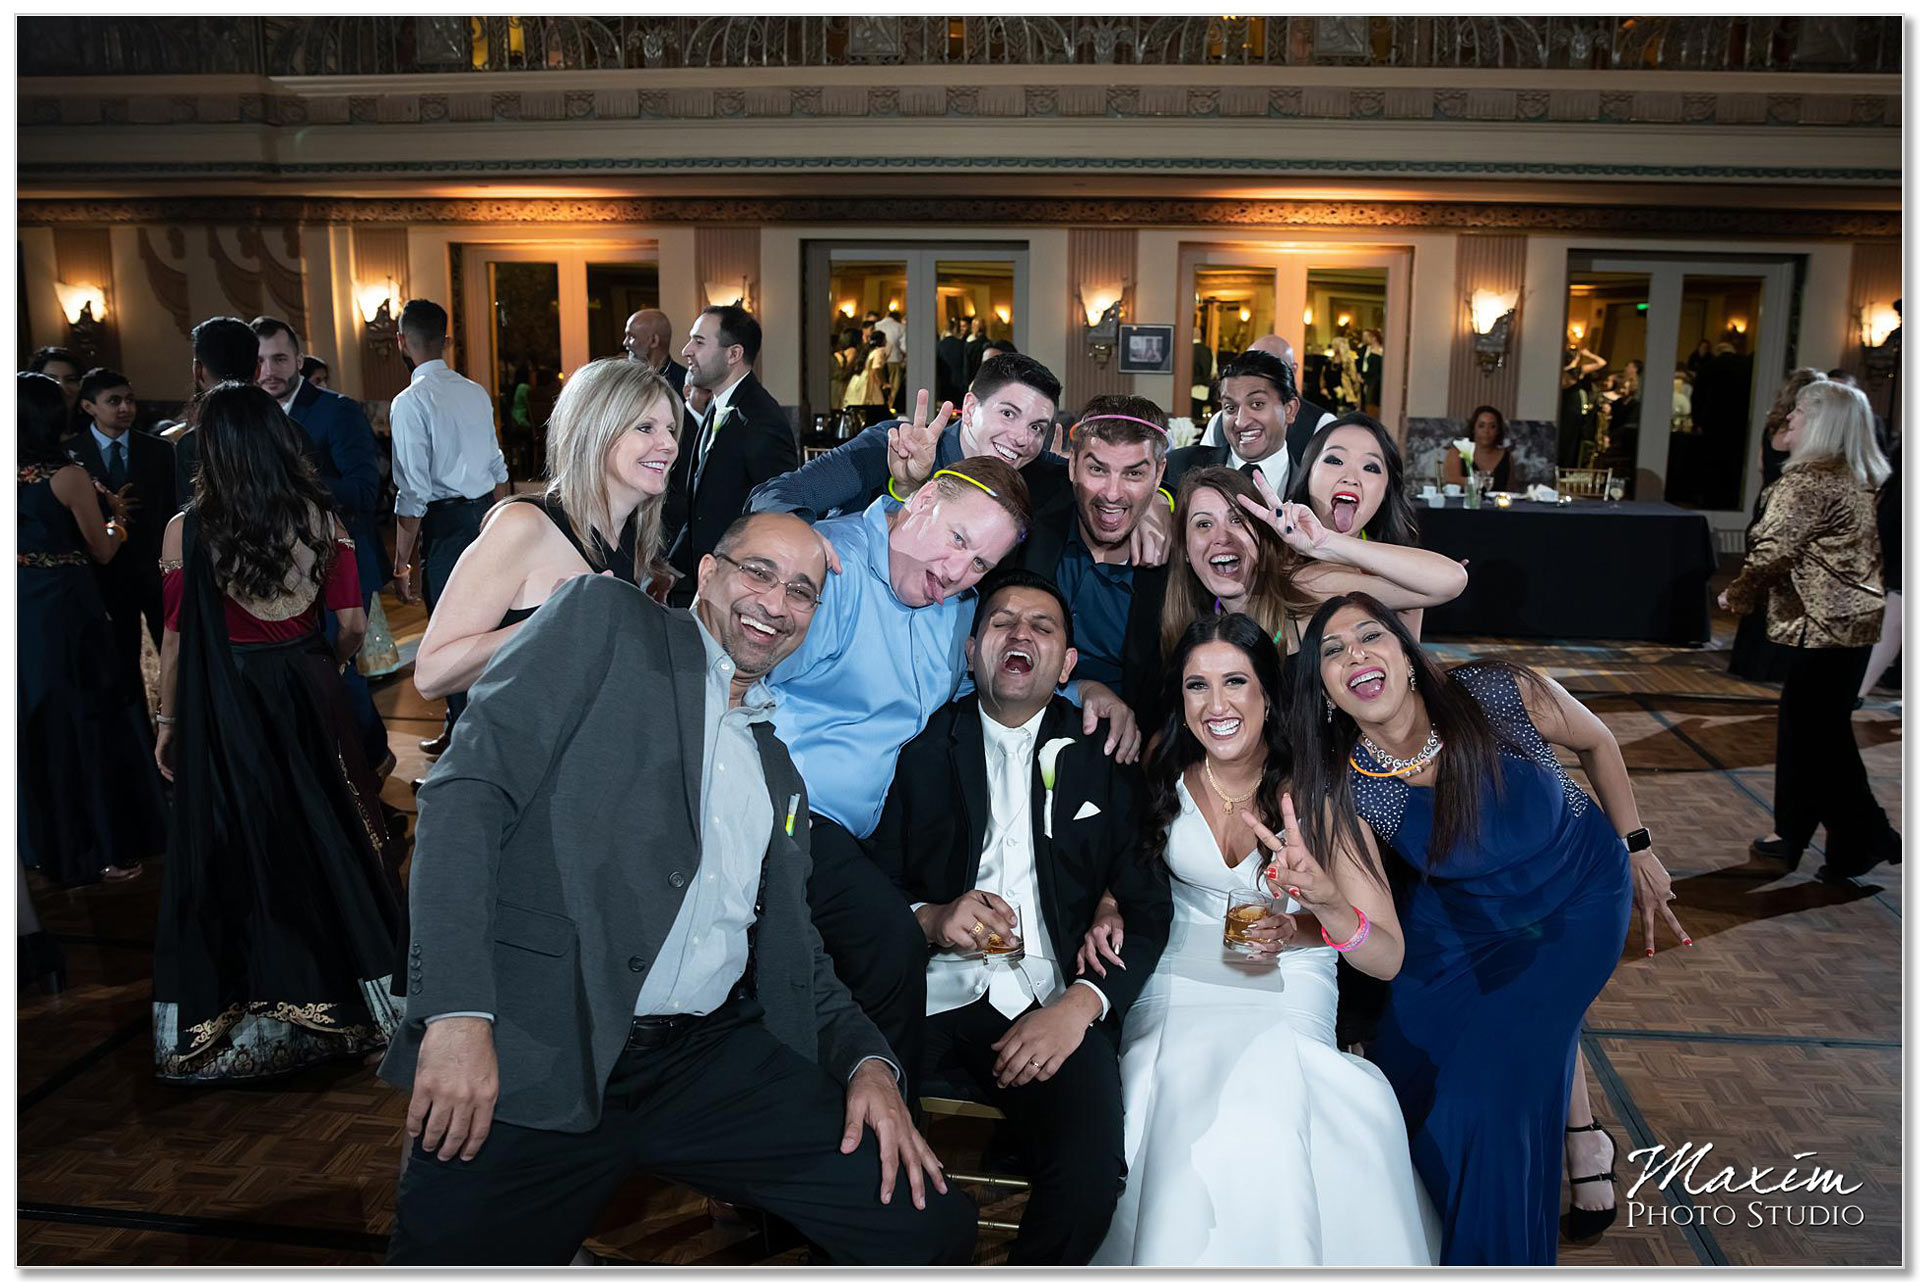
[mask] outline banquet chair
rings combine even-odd
[[[1611,468],[1557,468],[1556,473],[1556,489],[1559,494],[1583,498],[1605,498],[1611,477]]]
[[[963,1075],[947,1076],[933,1073],[923,1080],[919,1100],[922,1111],[930,1120],[935,1117],[965,1117],[1004,1122],[1006,1116],[1003,1111],[985,1102],[970,1080]],[[992,1194],[1013,1193],[1028,1190],[1030,1183],[1023,1177],[957,1170],[950,1167],[944,1171],[949,1181],[977,1186]],[[1018,1221],[990,1219],[983,1215],[977,1218],[978,1228],[1013,1232],[1019,1229]]]

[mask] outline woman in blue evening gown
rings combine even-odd
[[[1369,1055],[1391,1082],[1406,1118],[1414,1163],[1443,1222],[1442,1264],[1549,1264],[1555,1261],[1565,1125],[1581,1020],[1620,958],[1633,903],[1650,933],[1656,910],[1684,938],[1669,908],[1670,880],[1647,846],[1618,744],[1600,720],[1552,681],[1508,664],[1479,663],[1444,672],[1423,653],[1391,611],[1356,593],[1326,602],[1310,622],[1293,675],[1295,798],[1320,797],[1330,805],[1299,807],[1308,848],[1330,848],[1337,832],[1356,839],[1360,819],[1413,870],[1396,897],[1406,954]],[[1578,752],[1600,806],[1564,774],[1553,755],[1553,743]]]

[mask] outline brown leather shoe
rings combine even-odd
[[[450,731],[443,729],[442,733],[436,738],[419,741],[419,747],[422,752],[431,757],[437,757],[443,753],[450,744]]]

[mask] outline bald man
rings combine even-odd
[[[669,319],[663,311],[656,309],[643,309],[634,313],[627,319],[624,332],[623,346],[629,359],[644,361],[666,378],[676,394],[684,396],[686,367],[674,361],[671,355],[673,328]]]
[[[1288,434],[1288,450],[1292,462],[1297,463],[1305,443],[1320,426],[1334,417],[1333,413],[1301,396],[1299,411]],[[1292,370],[1296,387],[1300,387],[1300,367],[1290,342],[1277,334],[1268,334],[1254,341],[1248,349],[1265,352],[1278,358]],[[1216,411],[1199,442],[1210,446],[1225,446],[1224,412]]]

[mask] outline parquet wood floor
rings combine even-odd
[[[1853,1195],[1687,1193],[1649,1180],[1601,1244],[1560,1252],[1563,1265],[1901,1264],[1900,1072],[1903,869],[1879,868],[1861,884],[1835,887],[1816,881],[1817,851],[1791,876],[1748,856],[1746,842],[1770,828],[1776,690],[1725,674],[1729,621],[1719,619],[1713,647],[1513,645],[1450,637],[1436,647],[1451,661],[1492,654],[1539,666],[1585,698],[1620,738],[1642,813],[1676,882],[1676,910],[1696,942],[1686,949],[1661,930],[1650,958],[1636,922],[1614,979],[1589,1012],[1586,1045],[1596,1111],[1628,1150],[1651,1144],[1714,1146],[1694,1177],[1695,1188],[1720,1169],[1821,1164],[1860,1186]],[[36,904],[68,957],[68,988],[57,997],[22,988],[18,1010],[18,1264],[369,1265],[379,1262],[391,1224],[404,1099],[361,1065],[339,1065],[276,1084],[222,1089],[163,1087],[151,1078],[150,951],[161,869],[157,860],[137,882],[66,892],[31,877]],[[682,1265],[798,1264],[805,1250],[768,1243],[754,1225],[713,1217],[700,1195],[656,1180],[635,1179],[602,1218],[591,1247],[614,1261]],[[387,802],[411,812],[409,781],[429,765],[417,742],[438,732],[441,705],[420,699],[402,673],[375,686],[399,765],[384,790]],[[1901,826],[1901,720],[1878,700],[1854,720],[1876,794]],[[989,1132],[983,1122],[937,1120],[931,1139],[951,1165],[977,1167]],[[1788,1210],[1760,1212],[1780,1222],[1751,1224],[1753,1201],[1805,1211],[1811,1203],[1857,1206],[1859,1225],[1787,1224]],[[402,646],[418,639],[424,617],[387,599],[391,625]],[[1004,1264],[1009,1235],[983,1231],[975,1263]],[[1735,1211],[1735,1223],[1680,1224],[1676,1218],[1722,1203]],[[994,1218],[1018,1218],[1022,1196],[991,1205]],[[1640,1172],[1621,1153],[1621,1199]]]

